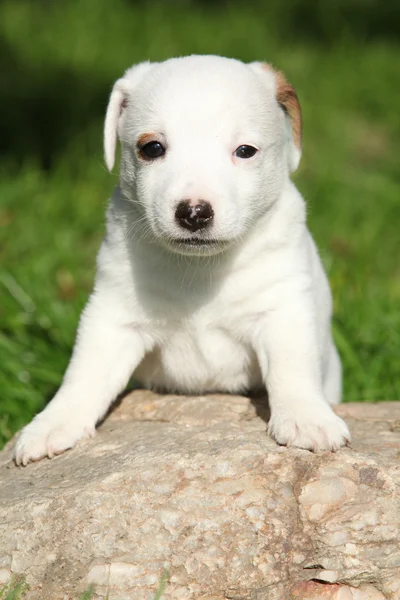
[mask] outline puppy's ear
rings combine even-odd
[[[104,155],[107,168],[110,172],[114,165],[117,140],[119,132],[119,127],[123,113],[131,99],[131,95],[144,73],[150,69],[152,65],[148,61],[137,65],[127,70],[122,78],[116,81],[111,94],[106,114],[104,130]]]
[[[276,100],[286,116],[288,150],[287,148],[289,170],[292,172],[296,170],[300,162],[302,147],[302,121],[300,104],[295,90],[290,83],[288,83],[283,73],[279,71],[275,71],[269,63],[254,62],[249,65],[253,71],[269,79],[273,83]]]

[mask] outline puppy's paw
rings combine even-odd
[[[334,414],[330,407],[325,404],[320,403],[316,405],[311,405],[301,411],[301,407],[297,406],[295,410],[289,408],[286,412],[282,411],[272,415],[268,427],[268,432],[275,441],[281,445],[292,446],[309,450],[316,452],[325,450],[332,451],[336,451],[341,447],[349,444],[351,440],[350,433],[347,426],[343,420]]]
[[[54,456],[62,453],[66,450],[71,448],[81,439],[95,436],[95,427],[84,423],[76,422],[67,419],[63,420],[46,418],[42,415],[38,415],[32,422],[23,429],[16,443],[14,454],[14,459],[17,465],[21,465],[25,466],[31,461],[36,461],[46,456],[50,458]]]

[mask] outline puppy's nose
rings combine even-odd
[[[214,213],[210,203],[200,199],[197,204],[193,204],[188,200],[183,200],[177,206],[175,214],[175,218],[180,226],[193,232],[206,228],[212,221]]]

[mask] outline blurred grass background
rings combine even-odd
[[[304,153],[295,181],[309,203],[309,226],[318,244],[331,281],[335,304],[334,334],[344,363],[344,397],[346,401],[400,399],[400,211],[399,192],[400,106],[399,65],[400,3],[396,0],[271,0],[263,2],[172,0],[145,2],[122,0],[2,0],[0,10],[0,445],[42,408],[59,385],[71,351],[79,315],[92,285],[96,252],[102,236],[106,201],[117,181],[117,174],[107,174],[102,157],[102,122],[112,84],[130,64],[148,59],[155,60],[191,53],[216,53],[248,61],[265,59],[284,71],[299,93],[304,119]]]

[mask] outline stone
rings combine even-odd
[[[96,437],[55,458],[17,468],[12,461],[12,442],[0,454],[0,582],[6,582],[13,576],[25,578],[29,586],[26,600],[74,600],[93,583],[95,600],[154,600],[162,578],[166,581],[162,600],[384,600],[400,600],[400,433],[400,403],[344,404],[334,410],[348,422],[353,435],[353,445],[336,453],[317,453],[280,447],[266,435],[266,403],[261,399],[221,395],[191,397],[158,395],[138,389],[124,398],[99,428]]]

